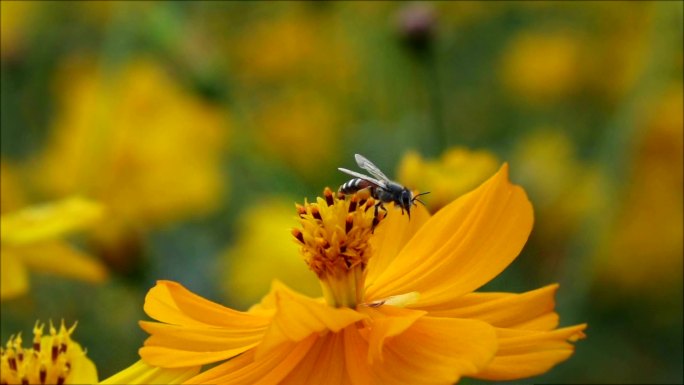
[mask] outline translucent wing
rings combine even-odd
[[[367,181],[380,187],[384,187],[386,184],[385,182],[381,181],[375,179],[357,172],[343,168],[338,168],[338,170],[350,175]]]
[[[381,171],[369,160],[359,154],[355,154],[355,158],[359,167],[369,172],[373,176],[378,179],[384,182],[383,185],[390,182],[390,179]]]

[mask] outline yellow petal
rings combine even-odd
[[[182,383],[199,372],[200,368],[199,366],[176,369],[169,369],[156,367],[147,364],[142,360],[136,361],[136,363],[104,380],[99,384],[109,384],[113,385],[122,384],[178,384]],[[79,383],[93,383],[91,382],[76,382]]]
[[[251,313],[262,314],[274,314],[276,307],[276,296],[275,292],[277,287],[280,287],[284,285],[283,283],[276,279],[271,281],[271,287],[268,293],[257,303],[251,306],[247,311]]]
[[[65,242],[56,240],[52,241],[46,241],[23,246],[20,249],[22,260],[33,270],[51,273],[95,283],[104,281],[107,277],[107,271],[105,266],[97,260],[90,256],[74,248]]]
[[[25,267],[20,260],[18,255],[10,248],[3,247],[0,250],[0,299],[7,299],[16,297],[25,293],[28,289],[28,274]]]
[[[17,245],[52,239],[86,227],[90,225],[101,218],[104,210],[102,205],[77,197],[39,206],[33,206],[17,212],[4,215],[0,218],[0,238],[4,244]]]
[[[489,380],[504,381],[525,378],[542,374],[546,372],[554,366],[570,357],[574,350],[574,346],[569,342],[585,337],[583,332],[587,324],[582,324],[550,331],[535,331],[516,329],[507,329],[497,328],[499,347],[495,357],[485,369],[472,377]]]
[[[300,341],[312,334],[327,331],[337,332],[349,325],[366,318],[368,316],[349,308],[333,308],[317,300],[306,297],[293,291],[279,283],[275,283],[275,299],[276,313],[263,341],[257,349],[257,359],[267,354],[273,348],[287,341]]]
[[[371,364],[376,360],[382,360],[382,352],[386,339],[401,334],[414,324],[420,318],[428,312],[422,311],[405,309],[383,305],[378,308],[370,308],[364,309],[365,313],[369,314],[372,318],[370,330],[368,334],[368,342],[369,346],[368,355],[368,359]]]
[[[285,385],[317,384],[336,385],[344,385],[352,383],[346,371],[344,353],[344,340],[343,333],[329,333],[324,336],[317,338],[315,343],[305,356],[280,384]]]
[[[550,330],[556,327],[558,322],[558,315],[554,312],[555,302],[554,298],[559,284],[553,284],[521,294],[507,293],[470,293],[441,305],[438,309],[428,309],[431,315],[435,316],[476,319],[486,322],[496,327],[517,328],[536,330]]]
[[[140,325],[150,336],[139,351],[140,355],[147,363],[157,366],[168,368],[192,366],[216,362],[231,358],[256,346],[262,338],[266,329],[264,326],[253,328],[222,328],[202,326],[181,326],[141,321]]]
[[[377,374],[372,371],[366,354],[369,350],[368,340],[361,334],[357,328],[350,327],[345,330],[343,334],[344,338],[344,351],[345,363],[348,375],[351,379],[350,383],[354,385],[374,385],[380,383],[376,381]]]
[[[83,353],[82,355],[73,359],[71,363],[71,370],[65,382],[69,384],[94,384],[98,382],[98,376],[96,367],[92,361]]]
[[[179,367],[209,363],[233,357],[255,346],[263,336],[270,323],[270,317],[232,310],[207,300],[192,293],[179,284],[171,281],[158,281],[157,285],[151,289],[146,297],[144,308],[148,315],[167,324],[142,321],[140,326],[151,335],[139,351],[142,358],[149,364],[165,367]]]
[[[239,356],[204,372],[186,382],[186,384],[211,384],[234,385],[254,384],[263,385],[274,385],[279,384],[307,354],[319,336],[312,335],[299,342],[287,342],[271,350],[259,360],[255,360],[255,349],[250,350]]]
[[[420,292],[420,297],[414,308],[437,306],[473,291],[499,274],[519,254],[531,231],[533,219],[532,207],[523,189],[510,183],[508,179],[508,168],[505,164],[499,172],[475,190],[461,197],[438,212],[425,223],[404,247],[390,266],[380,274],[367,291],[367,300],[375,300],[397,294],[415,291]]]
[[[372,256],[369,261],[367,269],[366,286],[370,286],[375,280],[381,272],[387,269],[399,252],[410,239],[430,218],[430,214],[424,206],[420,205],[413,208],[410,220],[407,215],[402,215],[400,211],[394,208],[393,205],[388,205],[388,215],[377,228],[371,240]]]
[[[176,325],[197,326],[208,326],[241,329],[245,328],[249,329],[267,326],[270,322],[270,318],[261,313],[259,315],[246,312],[237,311],[215,303],[193,293],[177,282],[161,280],[148,293],[145,298],[144,311],[152,318],[162,322]]]
[[[421,385],[454,384],[462,375],[471,375],[483,369],[491,360],[497,349],[496,335],[493,327],[479,321],[431,317],[426,316],[419,319],[402,333],[388,340],[385,344],[382,361],[368,362],[363,353],[369,349],[368,343],[361,333],[352,328],[345,329],[345,354],[347,369],[353,384],[376,384],[391,385],[408,384]]]

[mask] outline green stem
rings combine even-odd
[[[444,123],[443,114],[443,106],[440,88],[440,78],[438,68],[436,55],[433,48],[426,51],[422,61],[424,73],[425,88],[428,96],[433,136],[431,147],[440,155],[446,148],[448,143],[448,139]]]

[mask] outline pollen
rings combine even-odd
[[[67,382],[75,359],[85,355],[78,344],[72,341],[70,337],[75,329],[76,323],[71,328],[66,328],[63,320],[58,331],[50,322],[48,335],[43,335],[45,325],[37,322],[33,330],[34,337],[30,348],[23,348],[21,333],[10,337],[4,348],[0,348],[0,384],[63,384]]]
[[[333,305],[354,307],[360,301],[358,287],[363,284],[363,273],[371,256],[370,239],[374,229],[384,218],[384,212],[378,212],[377,218],[373,207],[376,203],[367,189],[350,195],[336,194],[329,188],[324,188],[323,197],[317,198],[315,203],[306,202],[302,205],[295,205],[301,226],[291,231],[300,246],[303,257],[308,266],[318,277],[322,284],[326,298]]]

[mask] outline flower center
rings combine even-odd
[[[75,330],[76,324],[67,330],[62,321],[59,331],[50,323],[50,336],[43,336],[43,329],[45,325],[37,322],[33,330],[34,337],[32,348],[23,349],[21,334],[9,338],[5,348],[0,348],[0,384],[64,384],[72,368],[72,361],[75,354],[80,355],[84,354],[78,345],[70,339],[70,335]]]
[[[384,217],[384,212],[380,210],[376,219],[373,207],[376,203],[367,189],[350,195],[336,194],[326,187],[323,198],[318,197],[315,203],[296,205],[302,228],[293,229],[292,233],[301,245],[301,252],[308,266],[319,277],[326,302],[332,306],[353,308],[363,302],[363,292],[366,267],[371,254],[369,241],[373,230]]]

